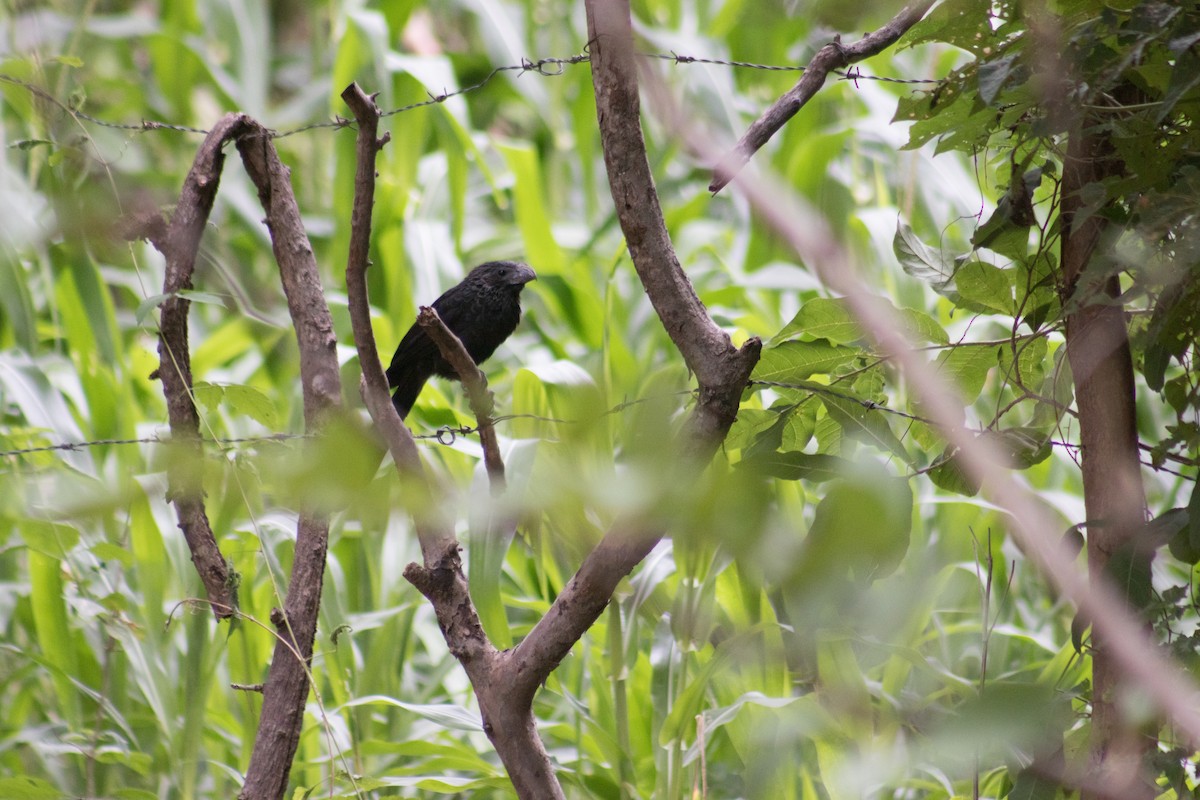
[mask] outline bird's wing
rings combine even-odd
[[[429,362],[437,355],[436,345],[419,325],[414,323],[406,333],[397,347],[387,371],[387,377],[391,386],[396,386],[401,375],[415,366]]]

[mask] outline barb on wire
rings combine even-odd
[[[768,65],[742,61],[728,60],[682,55],[670,50],[670,53],[641,53],[640,55],[647,58],[672,61],[678,64],[705,64],[770,71],[803,71],[805,67],[794,65]]]

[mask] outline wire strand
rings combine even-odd
[[[444,103],[450,99],[483,89],[497,76],[505,72],[535,73],[545,77],[564,75],[567,67],[590,62],[590,53],[585,51],[568,57],[546,57],[534,60],[524,58],[520,63],[495,67],[482,79],[468,86],[429,95],[428,99],[381,112],[382,118]],[[0,81],[20,87],[74,117],[106,128],[136,132],[148,132],[166,130],[191,134],[207,135],[207,129],[155,120],[143,120],[133,123],[115,122],[99,118],[57,98],[37,85],[14,76],[0,73]],[[668,53],[647,52],[638,54],[644,58],[669,61],[679,65],[699,64],[765,71],[803,72],[806,67],[794,65],[776,65],[679,54],[672,51]],[[849,71],[841,70],[833,71],[843,80],[853,81],[867,80],[897,84],[920,85],[941,84],[943,79],[897,78],[864,74],[856,67]],[[270,131],[270,138],[279,139],[318,129],[354,127],[353,120],[336,116],[332,120],[314,121],[283,131]],[[10,147],[28,146],[29,142],[13,142]]]

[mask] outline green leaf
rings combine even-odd
[[[193,389],[197,402],[205,406],[211,414],[224,404],[233,416],[247,416],[269,429],[277,429],[279,416],[274,404],[266,394],[256,388],[239,384],[216,384],[205,382],[199,382],[194,385]]]
[[[265,393],[253,387],[239,384],[230,384],[225,386],[224,398],[231,412],[236,415],[241,414],[248,416],[266,428],[273,430],[279,426],[279,416],[274,405]]]
[[[960,345],[943,352],[935,362],[935,370],[952,378],[961,393],[963,401],[968,404],[974,402],[981,392],[990,369],[997,366],[997,353],[992,347]]]
[[[816,298],[805,303],[789,323],[771,339],[769,346],[798,335],[813,339],[825,339],[835,344],[848,344],[864,339],[864,334],[846,299]],[[892,308],[908,336],[919,341],[943,344],[949,341],[947,333],[934,319],[924,312],[908,308],[896,309],[887,298],[877,297],[872,301],[886,304]]]
[[[1003,379],[1008,382],[1037,390],[1044,382],[1046,373],[1048,349],[1048,343],[1046,337],[1038,337],[1034,339],[1016,342],[1017,357],[1014,365],[1012,348],[1007,344],[998,348],[998,361]]]
[[[751,458],[778,450],[782,446],[784,433],[798,407],[798,404],[792,404],[779,410],[775,413],[773,422],[756,435],[745,451],[744,458]]]
[[[1052,451],[1048,434],[1035,428],[1025,427],[1014,427],[1000,430],[985,432],[982,436],[994,444],[1008,459],[1010,468],[1021,470],[1027,469],[1049,458]]]
[[[940,292],[952,290],[954,279],[954,262],[937,249],[928,246],[917,237],[910,226],[898,221],[896,233],[893,240],[893,250],[903,270],[910,275],[924,281]]]
[[[71,526],[39,520],[30,520],[19,529],[23,542],[29,549],[55,559],[63,559],[78,545],[80,537],[78,531]]]
[[[180,290],[176,295],[193,303],[210,305],[225,309],[229,308],[227,298],[221,295],[215,293],[195,290]]]
[[[154,792],[133,788],[122,788],[116,790],[112,795],[117,800],[158,800],[159,795]]]
[[[946,0],[931,11],[903,35],[896,46],[904,48],[927,42],[944,42],[968,51],[978,56],[986,52],[986,48],[994,43],[994,34],[989,24],[992,15],[979,12],[988,9],[976,0]]]
[[[900,313],[900,320],[906,333],[910,339],[921,342],[944,345],[949,343],[949,336],[945,329],[931,316],[925,312],[909,308],[901,308]]]
[[[1191,543],[1190,514],[1187,508],[1175,508],[1164,513],[1147,524],[1146,538],[1156,547],[1161,546],[1162,541],[1167,541],[1169,551],[1173,557],[1185,563],[1194,564],[1200,562],[1200,548],[1194,548]]]
[[[960,267],[954,276],[956,288],[963,299],[984,309],[1010,315],[1014,312],[1011,272],[1003,270],[979,260],[972,260]]]
[[[1155,119],[1156,123],[1162,123],[1174,110],[1177,103],[1187,94],[1200,84],[1200,57],[1189,47],[1180,54],[1171,73],[1170,86],[1162,100]]]
[[[805,379],[815,374],[831,374],[838,368],[852,361],[861,352],[856,348],[838,346],[823,340],[813,342],[789,341],[764,350],[762,356],[753,373],[753,378],[758,380],[789,383]]]
[[[1146,346],[1143,358],[1143,373],[1148,387],[1155,392],[1161,392],[1164,386],[1166,370],[1171,360],[1171,355],[1167,349],[1157,342],[1152,342]]]
[[[1188,518],[1188,540],[1192,550],[1200,552],[1200,480],[1194,484],[1187,508]]]
[[[133,554],[127,549],[110,542],[100,542],[88,549],[99,559],[103,561],[117,561],[127,568],[132,567],[133,563]]]
[[[907,479],[892,477],[876,465],[848,473],[828,486],[816,509],[813,522],[804,546],[798,581],[835,581],[849,573],[857,580],[870,581],[885,577],[894,571],[908,550],[912,521],[913,497]]]
[[[853,462],[834,456],[793,451],[785,452],[766,452],[750,456],[737,463],[738,467],[757,471],[769,476],[786,480],[795,480],[804,479],[816,483],[836,479],[853,467]]]
[[[355,698],[339,706],[336,710],[374,706],[398,708],[434,723],[440,727],[474,733],[482,731],[482,721],[478,713],[462,706],[448,703],[434,704],[408,703],[388,696],[378,695],[367,695]]]
[[[857,341],[863,338],[861,329],[844,299],[816,298],[805,303],[790,322],[772,339],[772,343],[785,340],[798,333],[814,339],[825,339],[834,344],[845,344]]]
[[[946,455],[953,452],[953,448],[947,447],[940,457],[940,462],[927,473],[934,485],[945,490],[973,498],[978,492],[981,486],[963,468],[961,460],[957,454]]]
[[[79,694],[69,676],[77,674],[80,665],[73,645],[65,598],[65,584],[63,578],[63,561],[31,549],[28,554],[28,572],[32,589],[30,599],[39,649],[47,661],[61,671],[52,674],[58,713],[65,713],[73,724],[80,724]]]
[[[884,451],[893,453],[907,464],[912,464],[913,460],[899,440],[892,431],[884,412],[874,409],[870,409],[854,401],[822,393],[820,398],[830,415],[841,427],[845,435],[868,443]]]
[[[1028,226],[1015,224],[1013,220],[1013,206],[1007,195],[1000,199],[996,209],[986,222],[978,228],[972,236],[971,243],[974,248],[986,248],[1014,260],[1024,259],[1028,256],[1030,236]]]
[[[1014,66],[1018,64],[1019,53],[1010,53],[996,59],[982,62],[978,65],[978,82],[980,99],[989,106],[993,105],[998,95],[1012,73]]]
[[[20,776],[16,777],[0,778],[0,796],[12,800],[60,800],[69,796],[65,793],[60,791],[46,781],[36,778]]]

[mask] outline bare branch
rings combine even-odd
[[[247,172],[258,190],[298,343],[306,431],[319,434],[341,405],[341,386],[332,321],[324,296],[317,267],[290,184],[290,172],[279,159],[268,130],[247,117],[243,134],[235,141]],[[277,800],[283,796],[301,732],[327,552],[329,524],[327,513],[305,510],[300,513],[291,575],[282,614],[272,614],[278,635],[268,678],[263,689],[263,707],[240,800]]]
[[[200,441],[199,416],[194,402],[188,333],[189,301],[178,293],[192,288],[192,278],[200,242],[215,199],[224,162],[223,144],[247,130],[250,120],[242,114],[230,114],[221,119],[204,140],[185,181],[172,218],[164,230],[161,220],[136,220],[126,235],[147,239],[165,255],[166,267],[163,292],[167,297],[161,305],[159,335],[159,366],[152,375],[162,381],[172,435],[173,455],[168,462],[168,494],[214,613],[219,619],[231,617],[236,603],[230,570],[217,545],[204,505],[202,482],[203,455]]]
[[[368,97],[357,84],[351,84],[340,95],[354,113],[357,123],[355,190],[346,274],[349,308],[353,335],[363,376],[362,394],[372,419],[383,437],[397,467],[420,470],[420,460],[412,436],[397,414],[384,411],[391,406],[387,382],[380,360],[370,320],[366,275],[369,264],[369,247],[373,206],[376,155],[390,139],[390,134],[377,139],[379,111],[374,102],[374,96]]]
[[[494,398],[488,389],[486,377],[470,356],[459,338],[447,327],[433,307],[420,307],[417,321],[435,343],[441,354],[458,374],[467,392],[472,411],[476,417],[484,456],[485,467],[489,477],[492,495],[497,496],[503,493],[506,487],[505,471],[492,416],[494,408]]]
[[[368,97],[357,84],[351,84],[342,92],[342,98],[355,114],[357,124],[355,189],[346,275],[349,312],[363,380],[361,391],[368,412],[385,442],[398,470],[412,479],[408,486],[422,495],[418,506],[432,509],[432,493],[411,433],[395,411],[389,397],[388,383],[380,360],[371,322],[366,272],[370,265],[368,258],[375,182],[375,162],[377,154],[390,140],[390,134],[377,139],[379,111],[372,97]],[[415,520],[426,567],[432,569],[458,558],[458,543],[446,522],[423,518]]]
[[[740,350],[734,347],[728,335],[712,321],[677,259],[667,230],[649,164],[641,124],[638,82],[628,1],[586,0],[594,89],[606,167],[615,207],[636,271],[653,306],[667,332],[700,385],[699,403],[689,423],[685,446],[698,461],[707,462],[735,418],[742,391],[759,356],[762,342],[752,338]]]
[[[797,84],[772,105],[751,125],[732,151],[720,159],[709,187],[710,192],[716,193],[726,186],[752,156],[774,136],[822,87],[829,73],[877,54],[891,45],[924,16],[933,4],[933,0],[921,0],[909,4],[885,25],[852,45],[842,45],[839,38],[819,50],[810,61]]]

